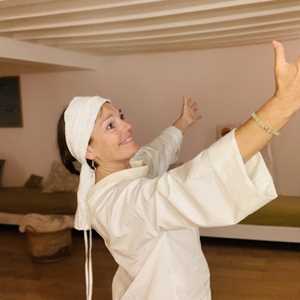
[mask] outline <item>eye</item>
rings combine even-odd
[[[119,111],[120,119],[124,120],[125,119],[124,112],[123,114],[122,109],[117,110]]]
[[[114,128],[113,123],[114,122],[110,122],[107,126],[106,129],[113,129]]]

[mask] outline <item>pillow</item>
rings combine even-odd
[[[24,185],[24,187],[31,188],[39,188],[43,185],[42,184],[43,177],[37,175],[31,174],[29,178],[27,180]]]
[[[0,160],[0,188],[2,186],[2,182],[3,172],[5,161],[6,160]]]
[[[61,162],[57,161],[53,161],[50,172],[44,184],[43,183],[43,188],[42,192],[44,193],[61,192],[69,192],[71,191],[76,192],[79,184],[79,176],[77,175],[71,174]]]

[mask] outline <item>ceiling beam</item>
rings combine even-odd
[[[91,11],[96,10],[100,10],[112,8],[116,8],[125,7],[133,5],[150,3],[161,2],[161,0],[122,0],[124,1],[116,0],[81,0],[63,1],[53,1],[49,2],[41,1],[41,3],[34,3],[34,5],[24,5],[24,3],[20,5],[12,7],[1,8],[0,14],[0,21],[10,20],[14,20],[30,18],[37,17],[49,16],[53,16],[63,14],[67,14],[77,12]],[[0,6],[1,7],[1,1]]]
[[[170,52],[182,51],[197,50],[201,50],[217,48],[239,47],[242,46],[250,46],[258,44],[269,44],[271,48],[271,42],[274,38],[283,42],[286,41],[296,40],[300,42],[300,34],[285,35],[282,36],[281,35],[273,36],[268,36],[249,38],[249,37],[234,39],[227,39],[223,41],[199,42],[189,43],[185,45],[181,43],[170,45],[154,45],[150,47],[148,46],[121,47],[117,47],[111,48],[112,47],[101,48],[83,49],[84,53],[90,53],[95,55],[118,56],[122,55],[141,54],[149,53]]]
[[[60,39],[34,40],[45,45],[64,47],[72,46],[76,47],[76,45],[83,48],[88,45],[99,44],[119,43],[120,45],[124,42],[136,42],[134,43],[153,41],[164,41],[172,39],[182,39],[183,40],[195,37],[197,38],[206,37],[213,37],[228,36],[228,34],[237,36],[252,32],[254,32],[258,34],[266,32],[288,32],[291,30],[298,30],[300,35],[300,15],[299,20],[290,22],[275,21],[266,25],[250,24],[233,27],[219,26],[209,30],[203,30],[183,31],[161,34],[163,33],[154,33],[147,35],[139,34],[114,37],[114,35],[111,37],[105,35],[101,37],[72,38]]]
[[[120,47],[121,48],[146,47],[152,48],[152,46],[165,45],[172,47],[172,45],[183,44],[183,45],[195,43],[205,43],[210,42],[217,43],[221,42],[225,40],[229,41],[231,39],[238,40],[242,40],[246,38],[261,38],[273,36],[273,37],[282,36],[286,36],[295,35],[300,36],[299,25],[297,29],[287,31],[285,30],[281,31],[275,30],[264,30],[257,31],[257,30],[245,32],[233,33],[221,34],[217,34],[210,36],[206,35],[191,37],[181,38],[157,39],[150,40],[139,42],[141,41],[121,42],[113,42],[89,44],[71,45],[65,46],[65,49],[86,49],[95,48],[99,49],[104,48],[111,48],[111,49]]]
[[[0,7],[1,9],[10,8],[15,8],[21,5],[37,5],[43,3],[49,2],[52,0],[1,0],[0,3]]]
[[[87,36],[92,36],[104,34],[118,34],[143,33],[162,30],[178,29],[198,26],[202,28],[208,27],[212,28],[219,24],[233,23],[234,24],[252,22],[250,23],[260,22],[264,22],[264,19],[269,22],[275,19],[277,20],[290,18],[292,20],[299,20],[300,4],[282,8],[263,11],[238,13],[229,15],[209,16],[200,18],[197,13],[173,17],[123,22],[99,25],[80,26],[76,27],[41,30],[36,30],[13,32],[12,33],[4,32],[0,35],[20,39],[25,39],[36,40],[34,39],[69,38]]]
[[[114,23],[138,20],[143,20],[156,18],[166,20],[167,17],[179,16],[192,14],[205,19],[211,19],[216,15],[224,20],[228,20],[236,15],[242,14],[247,17],[254,14],[256,15],[272,13],[273,10],[280,12],[293,11],[293,9],[299,9],[299,5],[293,0],[284,0],[295,4],[290,7],[286,7],[286,3],[285,4],[280,1],[264,0],[256,1],[258,0],[215,0],[214,2],[206,3],[193,0],[185,1],[173,0],[171,4],[166,1],[152,3],[140,4],[126,8],[118,8],[103,10],[84,11],[73,13],[67,13],[59,15],[16,20],[0,21],[0,32],[17,32],[33,30],[64,28],[93,25],[101,25],[109,23]]]

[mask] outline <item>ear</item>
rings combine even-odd
[[[88,145],[86,155],[86,159],[93,160],[95,159],[95,155],[92,147],[90,146],[92,145]]]

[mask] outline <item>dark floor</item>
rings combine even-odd
[[[202,238],[202,245],[210,267],[213,299],[218,300],[280,300],[300,300],[300,244],[291,244]],[[27,252],[25,235],[18,232],[17,227],[1,225],[0,230],[0,300],[85,300],[84,269],[84,247],[82,233],[74,231],[73,238],[72,255],[59,262],[46,264],[33,264]],[[111,300],[111,281],[116,268],[116,265],[104,245],[102,239],[94,234],[93,246],[94,300]]]

